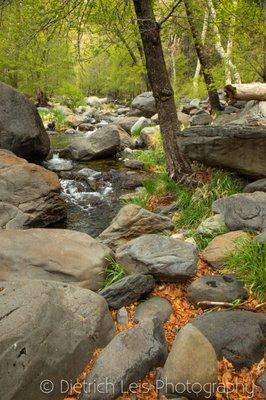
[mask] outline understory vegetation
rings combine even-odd
[[[243,239],[238,241],[237,246],[237,250],[232,253],[228,258],[226,262],[226,272],[234,272],[240,280],[242,280],[249,289],[254,292],[257,297],[260,301],[265,301],[266,297],[266,246],[258,242],[252,238],[248,239]]]
[[[109,260],[108,258],[109,264],[105,272],[104,288],[106,288],[112,284],[120,280],[126,276],[126,274],[122,265],[118,263],[112,258],[110,258]]]

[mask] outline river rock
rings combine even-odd
[[[144,320],[147,319],[151,319],[155,318],[159,319],[162,323],[165,323],[169,318],[173,311],[172,307],[168,300],[165,299],[158,296],[153,296],[151,297],[145,301],[140,303],[139,304],[136,309],[135,314],[135,321],[139,322]]]
[[[197,229],[197,233],[198,233],[204,236],[212,236],[224,232],[228,231],[228,229],[225,224],[223,215],[219,214],[210,217],[206,219],[201,222]]]
[[[172,222],[169,218],[155,214],[145,209],[133,204],[130,204],[123,207],[112,221],[110,226],[99,235],[99,240],[113,249],[127,242],[132,239],[147,233],[153,233],[169,231],[173,230],[174,226]]]
[[[126,147],[129,147],[129,145],[133,145],[131,140],[128,134],[121,128],[114,124],[110,124],[93,132],[88,135],[86,139],[80,140],[80,139],[74,142],[61,152],[61,156],[66,158],[70,158],[75,160],[86,161],[107,157],[112,157],[119,151]]]
[[[203,110],[199,110],[201,111],[194,115],[193,115],[191,119],[191,126],[202,125],[207,125],[211,124],[212,120],[212,119],[211,115],[207,112]]]
[[[114,326],[105,300],[97,294],[87,290],[56,282],[36,281],[22,281],[12,282],[1,282],[0,299],[0,372],[1,394],[1,400],[19,400],[23,399],[32,400],[46,400],[48,395],[49,400],[59,400],[65,397],[60,388],[60,381],[75,382],[76,378],[83,370],[96,348],[105,346],[114,336]],[[50,380],[55,388],[48,394],[41,391],[40,385],[43,380]],[[48,381],[47,388],[51,388]]]
[[[95,291],[99,289],[103,286],[105,268],[109,265],[108,259],[112,256],[111,250],[86,234],[75,231],[60,229],[30,229],[28,230],[0,230],[0,280],[6,281],[26,279],[33,280],[39,279],[59,281],[69,283],[74,283]]]
[[[174,397],[174,395],[183,396],[193,399],[203,400],[213,398],[218,380],[218,364],[216,354],[213,347],[206,337],[193,325],[187,324],[178,334],[174,342],[163,369],[160,377],[157,381],[157,387],[161,394],[165,394]]]
[[[140,170],[144,169],[144,164],[143,162],[139,160],[129,159],[125,159],[124,162],[124,164],[127,168],[135,170]]]
[[[225,223],[229,230],[234,231],[238,230],[253,231],[263,231],[266,227],[266,193],[262,192],[255,192],[253,193],[242,193],[219,199],[212,204],[212,208],[215,213],[218,213],[223,215]]]
[[[258,314],[247,311],[219,311],[205,314],[195,318],[190,322],[200,330],[205,337],[211,342],[215,350],[219,360],[224,357],[232,363],[237,368],[249,367],[253,364],[259,361],[264,357],[265,349],[266,325],[266,316],[262,314]]]
[[[237,248],[238,242],[240,240],[245,240],[249,239],[249,235],[245,232],[241,231],[232,231],[234,232],[229,232],[225,234],[215,237],[202,252],[202,256],[214,269],[219,269],[223,267],[226,260],[230,254],[234,252]]]
[[[96,361],[94,366],[84,382],[83,389],[80,400],[112,400],[118,398],[121,393],[129,388],[132,383],[131,390],[136,389],[138,381],[144,378],[148,372],[158,367],[163,366],[167,355],[166,343],[163,329],[161,323],[155,319],[153,320],[146,320],[134,327],[117,334],[115,338],[103,349]],[[98,386],[102,388],[102,393],[96,390]]]
[[[189,286],[187,290],[188,300],[193,304],[197,306],[198,302],[208,301],[215,302],[227,302],[231,303],[238,299],[243,300],[247,298],[248,294],[242,282],[238,281],[235,276],[231,274],[232,275],[206,275],[201,277],[197,279]],[[204,307],[201,304],[200,307]]]
[[[134,136],[138,136],[143,128],[147,127],[150,123],[150,121],[144,117],[140,117],[135,123],[132,127],[131,130],[131,135]]]
[[[50,149],[50,141],[36,108],[28,99],[13,88],[3,83],[0,83],[0,148],[10,150],[18,156],[26,159],[32,162],[40,163],[48,156]]]
[[[137,301],[142,297],[152,291],[155,285],[155,280],[151,275],[137,274],[132,274],[112,284],[108,287],[104,289],[99,292],[106,300],[109,306],[116,309],[129,305]]]
[[[16,156],[8,150],[0,150],[0,229],[26,228],[39,226],[40,227],[45,227],[66,217],[66,205],[60,194],[61,189],[59,180],[56,174],[40,166],[29,163],[25,160]]]
[[[131,105],[132,108],[135,109],[140,110],[143,116],[149,118],[156,114],[156,106],[154,97],[152,92],[145,92],[135,97]]]
[[[245,186],[243,192],[248,193],[252,193],[258,191],[262,192],[266,192],[266,178],[265,178],[253,182]]]
[[[261,177],[266,177],[266,134],[265,127],[253,126],[230,125],[224,126],[216,126],[192,127],[184,130],[178,134],[178,140],[182,150],[191,160],[195,160],[204,164],[217,167],[228,168],[236,171],[248,176]]]
[[[133,117],[135,116],[129,117],[131,116],[127,116],[123,117],[120,117],[116,119],[116,123],[129,134],[131,134],[131,129],[134,125],[139,119],[139,117]]]
[[[136,142],[136,146],[137,148],[154,149],[158,146],[158,138],[160,133],[160,129],[159,126],[153,126],[151,127],[147,127],[143,129],[142,130],[139,137],[137,138]]]
[[[123,265],[127,273],[144,273],[151,274],[157,281],[176,282],[188,279],[195,275],[197,266],[197,252],[194,246],[183,241],[157,234],[146,234],[130,241],[130,242],[117,248],[116,255],[117,262]]]

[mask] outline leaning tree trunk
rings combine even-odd
[[[176,180],[183,180],[185,176],[191,172],[191,167],[190,163],[180,151],[177,141],[177,135],[179,126],[173,92],[166,66],[160,36],[160,29],[159,25],[156,21],[151,4],[151,0],[134,0],[134,7],[138,22],[139,29],[142,40],[146,62],[147,71],[150,83],[156,103],[161,130],[166,160],[167,169],[171,177]]]
[[[193,10],[191,6],[190,0],[184,0],[184,3],[188,20],[194,41],[194,43],[198,58],[200,62],[204,79],[207,89],[212,110],[217,111],[221,110],[221,106],[217,90],[214,86],[214,80],[212,75],[210,71],[210,65],[208,57],[204,47],[201,40],[195,24],[195,19],[193,14]]]
[[[225,90],[227,97],[231,100],[242,100],[246,101],[253,100],[262,101],[266,101],[266,83],[254,82],[255,83],[243,84],[227,85],[225,86]]]
[[[209,12],[207,8],[204,15],[203,29],[202,27],[201,39],[202,45],[204,45],[206,39],[208,28]],[[199,58],[197,60],[197,64],[194,77],[193,80],[193,84],[196,89],[198,88],[200,74],[201,68],[201,64]]]

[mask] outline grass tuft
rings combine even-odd
[[[120,280],[126,276],[124,268],[121,264],[117,263],[113,258],[109,258],[108,260],[110,263],[105,272],[105,275],[104,288],[108,287],[112,284]]]

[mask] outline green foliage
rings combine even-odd
[[[76,86],[68,82],[62,83],[62,86],[59,87],[56,98],[59,100],[60,104],[66,105],[68,107],[73,110],[79,106],[85,106],[86,104],[84,98],[85,96],[83,92]]]
[[[134,151],[132,158],[136,159],[143,162],[146,169],[160,170],[163,168],[165,159],[164,153],[162,148],[161,147],[153,150],[147,150],[143,151],[143,150]]]
[[[266,246],[257,242],[257,241],[251,238],[250,239],[238,240],[237,249],[227,258],[225,270],[228,272],[235,272],[238,278],[244,282],[256,295],[260,301],[265,301],[266,297]]]
[[[110,263],[105,272],[105,277],[104,286],[105,288],[118,281],[125,277],[126,273],[125,275],[124,267],[118,263],[112,258],[108,259],[108,260]]]
[[[51,122],[55,122],[56,126],[56,130],[60,131],[61,130],[65,129],[67,127],[67,123],[65,115],[59,110],[55,109],[50,109],[52,110],[47,111],[43,109],[38,110],[44,124]]]

